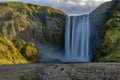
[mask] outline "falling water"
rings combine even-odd
[[[89,14],[84,14],[82,15],[73,15],[67,16],[66,24],[65,35],[65,61],[68,62],[86,62],[90,61],[89,46],[90,35],[89,18]]]

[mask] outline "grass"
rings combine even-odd
[[[63,31],[64,33],[65,18],[66,14],[56,9],[51,8],[51,7],[35,5],[22,3],[23,2],[0,2],[0,33],[7,37],[0,37],[0,56],[3,58],[0,58],[0,60],[5,62],[8,63],[10,62],[10,64],[15,63],[15,64],[20,63],[27,63],[36,62],[37,60],[37,52],[36,47],[34,42],[30,42],[32,41],[36,41],[44,43],[48,43],[60,46],[62,45],[63,47],[64,36]],[[50,26],[49,24],[50,21]],[[56,25],[53,24],[55,23]]]
[[[0,36],[0,64],[9,64],[7,63],[12,64],[18,64],[22,63],[20,64],[28,63],[28,62],[20,53],[17,49],[12,42],[13,41],[11,41],[7,38],[4,36]]]
[[[100,32],[102,36],[102,40],[101,43],[98,48],[96,52],[94,53],[93,60],[98,61],[109,61],[120,62],[120,4],[119,6],[120,2],[118,0],[117,4],[115,1],[114,7],[111,8],[108,12],[109,12],[108,15],[108,19],[104,25],[100,30],[102,32]]]

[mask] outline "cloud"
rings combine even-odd
[[[65,13],[72,14],[73,13],[74,14],[78,13],[76,14],[87,13],[88,13],[97,7],[101,4],[108,1],[112,1],[110,0],[0,0],[1,2],[6,1],[17,1],[21,2],[19,1],[23,2],[35,4],[45,6],[50,6],[61,10],[65,12]]]

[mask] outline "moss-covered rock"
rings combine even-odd
[[[66,14],[56,9],[54,9],[50,7],[36,5],[21,3],[23,2],[0,2],[0,33],[5,36],[9,39],[13,41],[13,43],[6,43],[3,39],[3,43],[4,41],[6,45],[10,45],[11,44],[14,46],[15,50],[12,49],[13,52],[17,54],[16,55],[12,55],[12,57],[9,58],[11,59],[5,57],[4,60],[6,62],[6,64],[9,63],[20,63],[19,60],[24,61],[28,63],[29,62],[36,62],[37,60],[37,50],[34,42],[39,42],[44,43],[55,44],[53,45],[63,46],[64,44],[64,30],[65,20]],[[3,57],[8,55],[5,54],[10,54],[10,57],[12,53],[12,52],[7,49],[3,51],[1,49],[1,56],[3,56]],[[25,58],[23,59],[19,59],[15,56],[19,56],[20,54],[21,58]],[[4,44],[0,44],[1,47]],[[4,59],[0,59],[1,60],[3,60]],[[0,62],[1,64],[3,63],[1,62]],[[18,62],[13,62],[16,61]],[[23,63],[22,61],[21,63]]]
[[[0,35],[0,65],[7,64],[24,64],[29,62],[22,56],[18,50],[14,45],[12,41],[10,41],[7,37]]]
[[[56,9],[51,8],[49,7],[36,5],[28,4],[17,2],[3,2],[5,3],[0,3],[0,33],[1,33],[6,36],[10,39],[23,39],[27,41],[34,41],[36,40],[43,43],[44,42],[46,42],[57,45],[63,45],[64,37],[64,33],[65,17],[66,15],[62,12]]]
[[[15,46],[19,51],[20,53],[22,49],[25,45],[26,43],[24,40],[20,39],[21,40],[13,40],[13,42]]]
[[[25,41],[21,39],[19,40],[15,40],[13,41],[15,46],[19,51],[28,61],[28,62],[33,63],[33,62],[37,62],[37,52],[36,47],[34,42],[25,42]]]
[[[93,60],[96,61],[120,61],[120,3],[119,1],[115,1],[114,4],[110,10],[108,10],[108,19],[104,25],[105,26],[101,27],[100,31],[102,39],[101,43],[96,51],[93,56]]]

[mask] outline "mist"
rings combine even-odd
[[[36,44],[37,50],[39,54],[38,55],[38,62],[50,62],[48,61],[53,62],[61,62],[64,58],[64,49],[57,46],[56,46],[49,44],[45,43],[47,44],[41,44],[43,43],[36,42]]]

